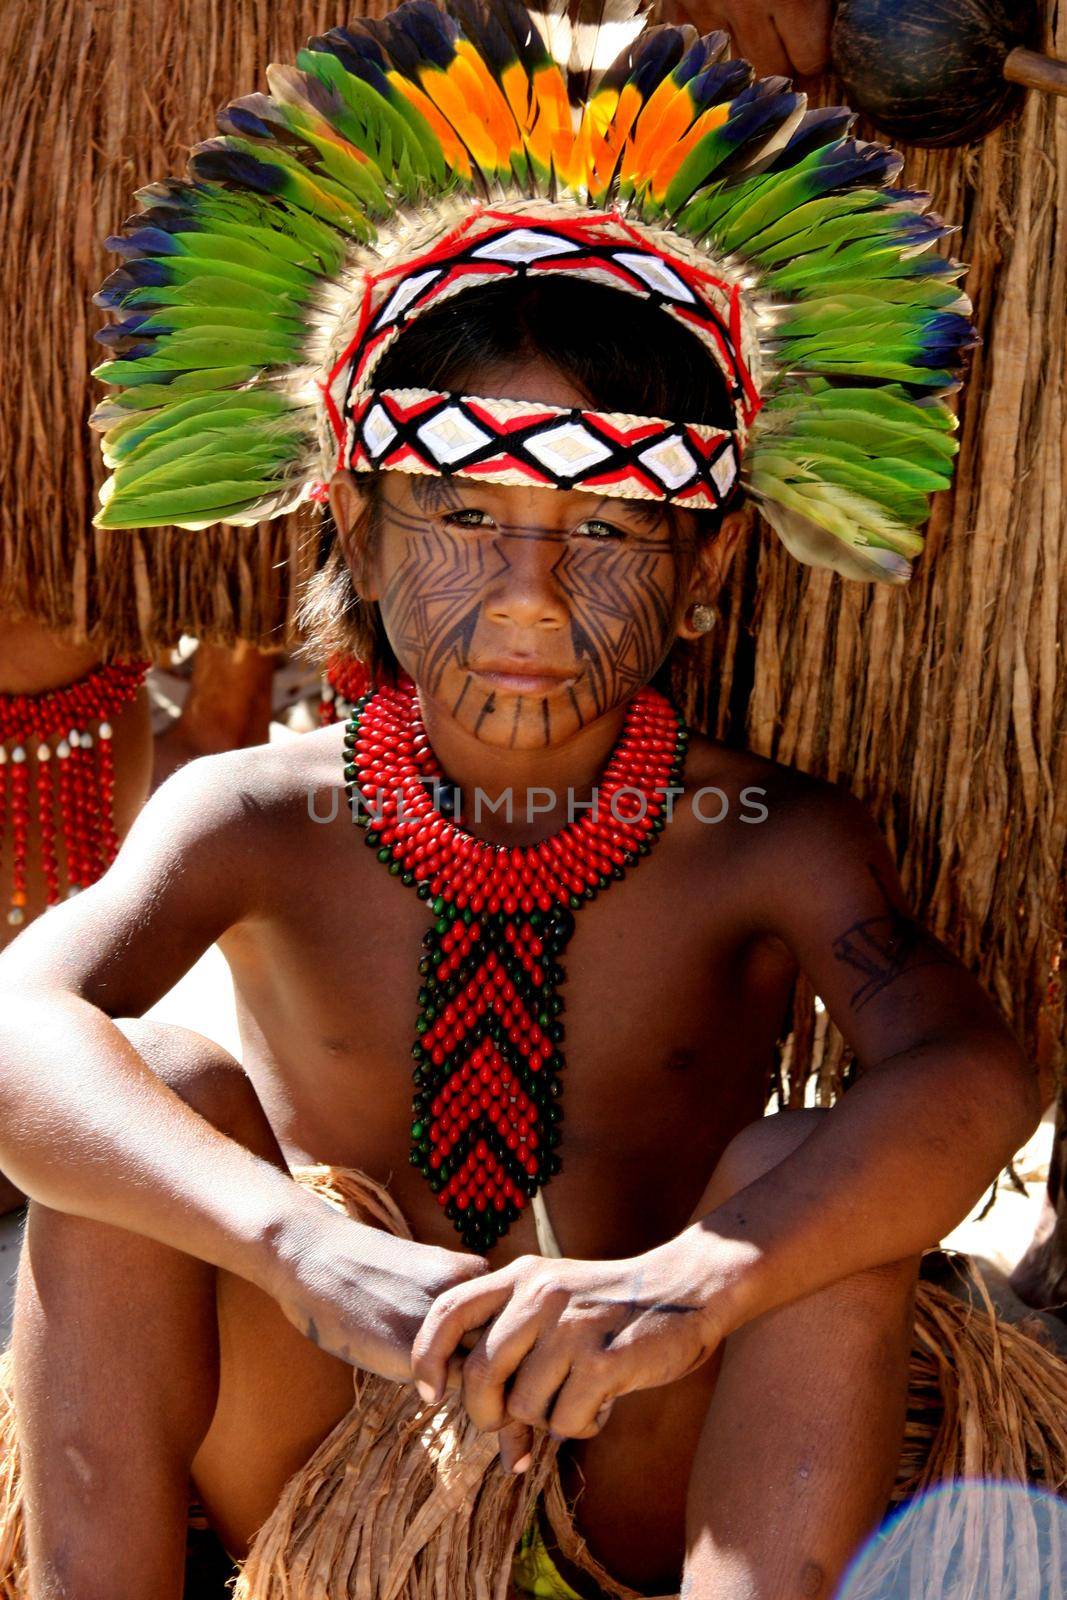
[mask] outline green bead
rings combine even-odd
[[[448,931],[449,925],[449,918],[442,917],[435,923],[435,930],[438,935],[442,935]]]
[[[423,900],[429,899],[430,893],[430,886],[428,882],[423,881],[418,884],[416,891],[418,897]]]
[[[392,861],[389,866],[390,875],[397,876],[402,872],[401,864],[397,861]]]
[[[343,773],[346,782],[355,782],[358,778],[358,769],[355,764],[349,763],[344,766]]]
[[[462,920],[464,924],[469,926],[473,920],[473,913],[469,907],[465,907],[462,912]]]
[[[367,832],[365,838],[365,842],[368,847],[376,848],[380,841],[380,836],[372,829]]]
[[[441,896],[437,896],[432,903],[431,909],[436,917],[440,917],[445,910],[446,903]]]
[[[424,1124],[420,1121],[415,1121],[411,1127],[411,1136],[413,1140],[417,1142],[422,1138],[424,1130]]]
[[[548,1028],[551,1021],[551,1018],[548,1011],[539,1011],[537,1015],[536,1019],[539,1026],[544,1030]]]
[[[402,884],[409,887],[414,884],[415,880],[413,872],[405,871],[401,877]]]
[[[438,966],[444,958],[444,953],[442,950],[438,949],[432,952],[431,957],[431,962],[433,966]]]
[[[382,846],[377,852],[377,857],[381,863],[387,863],[391,857],[391,849],[387,846]]]
[[[430,1023],[426,1016],[420,1015],[416,1023],[416,1029],[417,1033],[420,1037],[426,1033],[430,1027]]]
[[[569,898],[569,904],[572,911],[580,909],[582,905],[582,896],[571,894]],[[380,856],[380,860],[385,858]]]

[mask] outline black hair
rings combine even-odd
[[[455,295],[413,320],[383,355],[372,377],[375,388],[422,388],[477,394],[491,372],[535,359],[551,365],[576,388],[589,408],[726,428],[736,425],[723,373],[696,336],[653,302],[595,283],[545,276],[510,278]],[[376,679],[394,674],[396,662],[375,604],[361,603],[328,516],[323,526],[319,569],[309,586],[300,614],[310,650],[321,656],[341,651],[359,655]],[[377,479],[370,486],[366,522],[357,539],[367,558],[373,543],[377,505]],[[698,535],[708,537],[718,530],[722,513],[698,513]]]

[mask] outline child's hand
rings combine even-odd
[[[321,1218],[304,1216],[298,1231],[288,1241],[271,1291],[289,1320],[312,1342],[353,1365],[398,1382],[412,1382],[412,1343],[433,1304],[443,1292],[486,1273],[484,1258],[400,1239],[374,1228],[363,1226],[323,1207]],[[461,1367],[457,1356],[444,1387],[458,1387]]]
[[[734,55],[750,61],[758,75],[804,76],[820,72],[828,66],[831,17],[831,0],[671,0],[666,11],[667,20],[693,23],[701,33],[722,29],[731,33]]]
[[[415,1340],[411,1367],[424,1399],[437,1399],[445,1390],[465,1336],[489,1323],[461,1364],[464,1406],[475,1425],[487,1431],[507,1430],[501,1446],[506,1465],[522,1470],[530,1436],[515,1424],[549,1429],[556,1437],[585,1438],[599,1432],[617,1395],[674,1382],[696,1368],[712,1353],[722,1336],[705,1295],[697,1297],[681,1251],[672,1244],[630,1260],[598,1262],[523,1256],[499,1270],[446,1291],[433,1304]]]

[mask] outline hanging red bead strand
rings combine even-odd
[[[469,835],[454,821],[455,792],[443,777],[422,722],[414,686],[409,679],[362,697],[347,725],[345,777],[354,818],[389,872],[427,901],[433,918],[420,957],[410,1157],[469,1249],[485,1252],[506,1232],[538,1189],[560,1170],[563,1041],[562,954],[575,928],[574,913],[649,853],[665,824],[666,790],[680,783],[689,733],[671,702],[649,687],[639,692],[627,709],[624,731],[596,787],[596,808],[534,846],[498,847]]]
[[[363,663],[353,656],[338,654],[328,660],[321,683],[319,706],[319,724],[323,726],[346,720],[352,713],[354,705],[367,692],[369,685],[369,674]]]
[[[57,839],[57,810],[68,894],[89,886],[108,868],[118,848],[113,815],[114,781],[111,720],[139,692],[148,668],[147,661],[104,664],[73,684],[38,694],[0,694],[0,841],[11,839],[11,880],[6,921],[14,927],[24,922],[28,898],[31,816],[36,825],[37,856],[49,906],[57,902],[63,894]]]

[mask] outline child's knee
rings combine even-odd
[[[277,1162],[280,1158],[267,1118],[250,1081],[241,1064],[218,1044],[182,1026],[141,1018],[121,1018],[115,1023],[154,1074],[187,1104],[214,1127],[256,1153]]]

